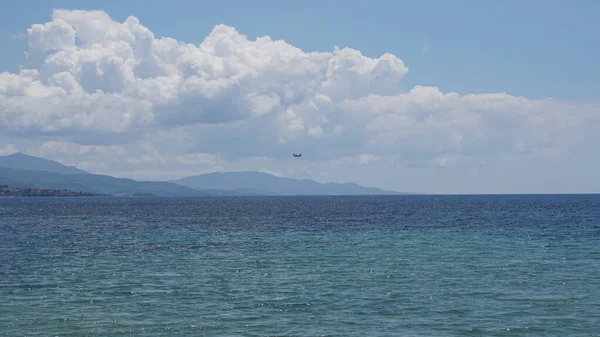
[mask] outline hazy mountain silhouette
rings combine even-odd
[[[320,183],[312,180],[304,179],[285,178],[261,172],[246,171],[242,172],[211,173],[193,176],[173,181],[173,182],[184,186],[201,190],[239,190],[244,189],[251,192],[251,194],[276,195],[380,195],[407,194],[398,192],[384,190],[372,187],[364,187],[354,183]]]
[[[118,196],[125,195],[130,195],[138,193],[147,193],[159,196],[198,196],[213,195],[212,193],[204,192],[172,183],[161,181],[136,181],[131,179],[117,178],[105,175],[88,174],[65,174],[43,171],[16,170],[0,167],[0,185],[7,185],[10,187],[20,187],[61,189],[99,194],[106,194]]]
[[[99,194],[122,195],[128,195],[142,193],[165,196],[196,196],[213,195],[212,193],[204,192],[172,183],[161,181],[140,181],[103,175],[92,174],[72,166],[65,166],[55,161],[19,153],[0,157],[0,185],[7,185],[11,187],[21,187],[61,189]]]
[[[88,174],[90,173],[72,166],[66,166],[55,161],[19,153],[15,153],[7,156],[0,156],[0,167],[2,167],[19,170],[27,170],[51,172],[66,174]]]
[[[6,156],[0,156],[0,185],[7,185],[15,187],[27,187],[61,189],[101,194],[124,195],[143,193],[166,196],[202,196],[281,195],[382,195],[407,194],[370,187],[364,187],[354,183],[321,183],[306,179],[298,179],[278,177],[267,173],[250,171],[242,172],[212,173],[188,177],[171,182],[161,181],[139,181],[105,175],[92,174],[72,166],[66,166],[54,161],[18,153]]]

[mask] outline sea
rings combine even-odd
[[[0,198],[0,336],[567,336],[600,336],[600,195],[477,195],[420,196],[208,197],[188,198],[136,197],[90,197]]]

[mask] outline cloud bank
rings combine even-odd
[[[435,87],[417,86],[404,93],[399,87],[409,68],[397,56],[387,53],[373,59],[352,48],[336,48],[327,52],[306,52],[288,43],[265,36],[252,40],[228,25],[217,25],[200,44],[194,45],[166,37],[157,37],[132,15],[123,22],[115,22],[105,11],[53,10],[52,21],[32,25],[27,31],[26,61],[19,73],[0,73],[0,141],[0,153],[20,151],[62,160],[95,171],[144,178],[169,178],[218,169],[248,168],[283,172],[293,151],[306,153],[312,169],[344,165],[384,165],[392,159],[407,167],[477,166],[503,155],[530,155],[548,162],[572,160],[600,144],[600,104],[517,97],[503,93],[475,94],[446,93]]]

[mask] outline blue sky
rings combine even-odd
[[[191,43],[200,43],[215,25],[222,23],[235,27],[250,38],[267,35],[284,40],[306,51],[330,51],[334,46],[354,48],[373,58],[387,52],[399,56],[411,69],[402,85],[406,90],[417,84],[437,86],[444,90],[463,93],[503,92],[533,98],[551,97],[560,99],[598,101],[600,89],[600,66],[597,59],[600,54],[600,21],[596,18],[600,12],[600,2],[591,0],[564,1],[560,0],[496,1],[463,0],[459,1],[309,1],[176,1],[148,0],[143,3],[132,1],[64,1],[48,0],[41,3],[36,0],[6,0],[0,13],[1,44],[7,46],[0,61],[0,71],[15,71],[22,62],[27,41],[14,39],[32,24],[48,20],[52,8],[87,9],[104,9],[116,20],[121,21],[133,14],[157,36],[167,36]],[[429,52],[420,52],[425,45]]]
[[[599,191],[597,148],[600,144],[600,74],[599,1],[347,1],[220,1],[57,1],[7,0],[0,15],[0,155],[18,151],[53,159],[94,172],[138,179],[171,179],[218,170],[260,170],[281,175],[325,181],[354,181],[368,186],[425,193],[562,193]],[[291,152],[304,152],[301,164],[291,159]],[[267,35],[274,41],[254,40]]]

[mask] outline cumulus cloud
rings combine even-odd
[[[267,36],[252,41],[229,26],[218,24],[200,45],[187,44],[170,38],[157,38],[132,15],[122,23],[114,21],[103,11],[54,10],[51,22],[32,25],[28,30],[27,68],[17,74],[3,73],[0,77],[1,125],[6,132],[44,133],[75,132],[108,134],[133,131],[137,128],[169,127],[183,125],[228,123],[262,117],[277,120],[283,139],[306,129],[304,119],[319,119],[317,104],[324,101],[358,98],[368,93],[384,94],[398,92],[398,82],[408,70],[400,59],[388,53],[375,60],[364,56],[358,51],[347,48],[331,52],[307,53],[283,41],[275,41]]]
[[[113,169],[122,172],[145,172],[153,167],[159,172],[188,172],[190,166],[198,166],[199,170],[228,167],[228,163],[254,158],[288,158],[291,152],[304,152],[307,160],[315,162],[372,165],[385,162],[379,159],[395,157],[409,165],[441,166],[484,163],[487,158],[503,153],[536,154],[557,162],[600,141],[600,112],[599,104],[519,97],[501,93],[462,95],[427,86],[417,86],[404,93],[399,83],[409,70],[402,60],[389,52],[373,59],[350,47],[321,52],[306,52],[282,40],[274,40],[268,36],[251,39],[227,25],[218,25],[197,45],[167,37],[157,37],[133,15],[119,23],[102,11],[54,10],[50,22],[32,25],[27,31],[28,48],[25,63],[19,73],[0,73],[0,135],[11,140],[11,145],[0,146],[0,154],[18,149],[53,158],[62,157],[100,171]],[[286,172],[282,169],[258,167],[257,169]]]

